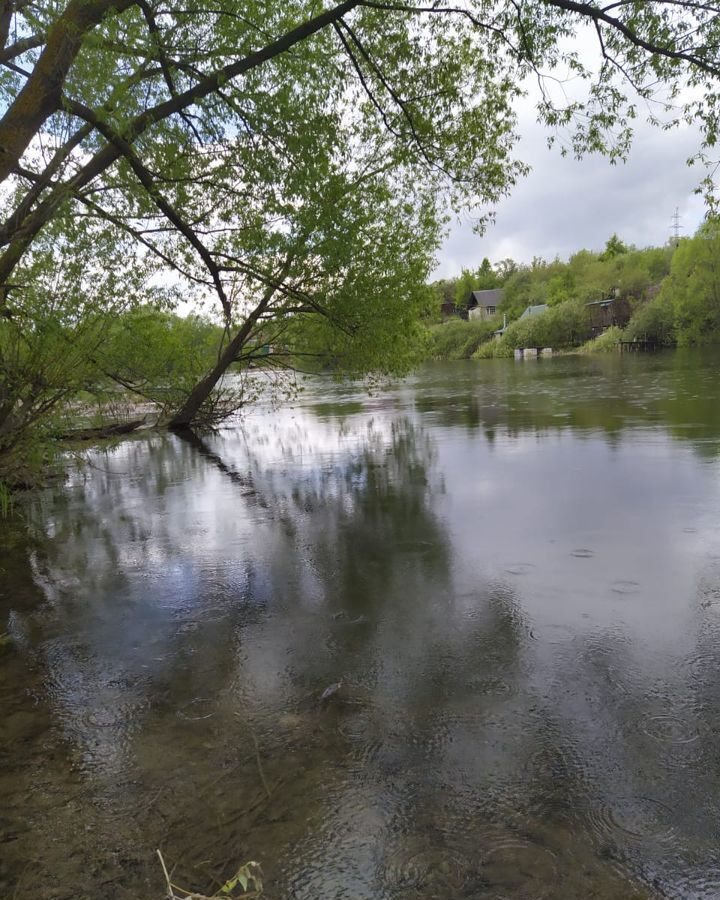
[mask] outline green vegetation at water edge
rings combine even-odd
[[[708,218],[693,237],[661,248],[638,249],[626,246],[613,234],[602,253],[583,250],[571,256],[567,262],[538,260],[524,266],[507,259],[494,267],[498,283],[503,287],[503,301],[492,319],[464,321],[454,317],[430,327],[430,354],[434,359],[483,358],[512,356],[514,349],[526,347],[551,347],[555,350],[580,349],[584,352],[603,352],[617,348],[618,342],[638,341],[654,347],[697,346],[720,341],[720,228],[716,219]],[[449,297],[454,284],[467,283],[472,274],[466,271],[458,279],[435,283],[436,308]]]

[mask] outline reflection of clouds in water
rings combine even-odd
[[[47,605],[13,618],[13,631],[44,670],[43,696],[67,738],[88,791],[112,800],[115,781],[172,785],[162,804],[172,833],[141,835],[146,844],[160,838],[197,861],[259,847],[272,885],[304,895],[373,897],[523,895],[545,894],[559,872],[568,900],[585,898],[589,884],[603,900],[615,899],[652,871],[674,896],[705,867],[705,891],[712,882],[708,841],[720,797],[713,766],[713,724],[720,716],[718,615],[715,600],[720,571],[707,556],[714,540],[718,462],[657,422],[644,424],[626,397],[611,416],[614,367],[569,382],[563,362],[526,371],[505,367],[430,370],[370,405],[363,393],[324,384],[289,411],[248,416],[241,427],[191,441],[153,435],[125,443],[102,464],[126,476],[91,469],[42,503],[37,524],[48,523],[33,564],[36,586],[46,591]],[[254,748],[254,739],[269,784],[281,783],[267,815],[241,820],[236,806],[266,801]],[[667,806],[672,809],[675,856],[666,861]],[[327,705],[316,704],[322,689],[342,679],[343,686]],[[664,374],[655,370],[651,397],[662,403]],[[571,408],[574,429],[556,416],[562,403]]]

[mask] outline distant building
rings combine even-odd
[[[537,315],[542,313],[549,307],[545,304],[539,304],[541,305],[528,306],[523,312],[519,318],[522,319],[533,315]],[[507,328],[507,323],[504,319],[503,327],[493,332],[495,339],[499,340],[505,332]]]
[[[545,312],[548,308],[548,304],[541,304],[529,306],[524,310],[520,317],[522,319]]]
[[[453,301],[446,301],[441,304],[441,314],[442,318],[448,318],[456,315],[456,307]]]
[[[625,298],[616,296],[601,300],[591,302],[587,304],[590,315],[590,325],[592,337],[600,334],[613,326],[625,327],[628,323],[632,312],[629,301]]]
[[[470,319],[478,319],[483,320],[493,317],[498,311],[503,299],[504,293],[502,288],[488,290],[472,291],[470,297],[468,304],[468,314]]]

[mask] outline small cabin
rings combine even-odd
[[[590,315],[590,322],[591,332],[593,336],[600,334],[613,326],[625,327],[629,322],[631,315],[630,304],[626,298],[618,297],[612,297],[602,300],[594,301],[587,304]]]
[[[456,315],[456,307],[454,302],[450,301],[446,301],[441,304],[440,310],[442,318],[448,318],[452,317]]]
[[[478,319],[483,320],[491,318],[497,313],[503,299],[504,293],[502,288],[495,289],[472,291],[468,303],[468,314],[470,319]]]

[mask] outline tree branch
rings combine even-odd
[[[42,46],[45,38],[41,35],[33,35],[17,41],[13,44],[4,48],[0,52],[0,65],[3,65],[30,50]]]
[[[49,116],[58,110],[63,84],[87,34],[111,11],[121,12],[133,5],[137,0],[71,0],[49,32],[45,46],[30,77],[14,99],[0,121],[0,183],[6,179],[32,140]]]
[[[116,146],[130,165],[136,176],[158,208],[194,248],[202,260],[211,276],[216,292],[221,303],[226,320],[229,321],[232,313],[231,304],[223,285],[219,269],[212,256],[193,229],[161,194],[151,174],[144,165],[131,145],[111,128],[107,123],[99,119],[92,110],[77,101],[65,99],[65,107],[75,115],[92,125],[109,141]]]

